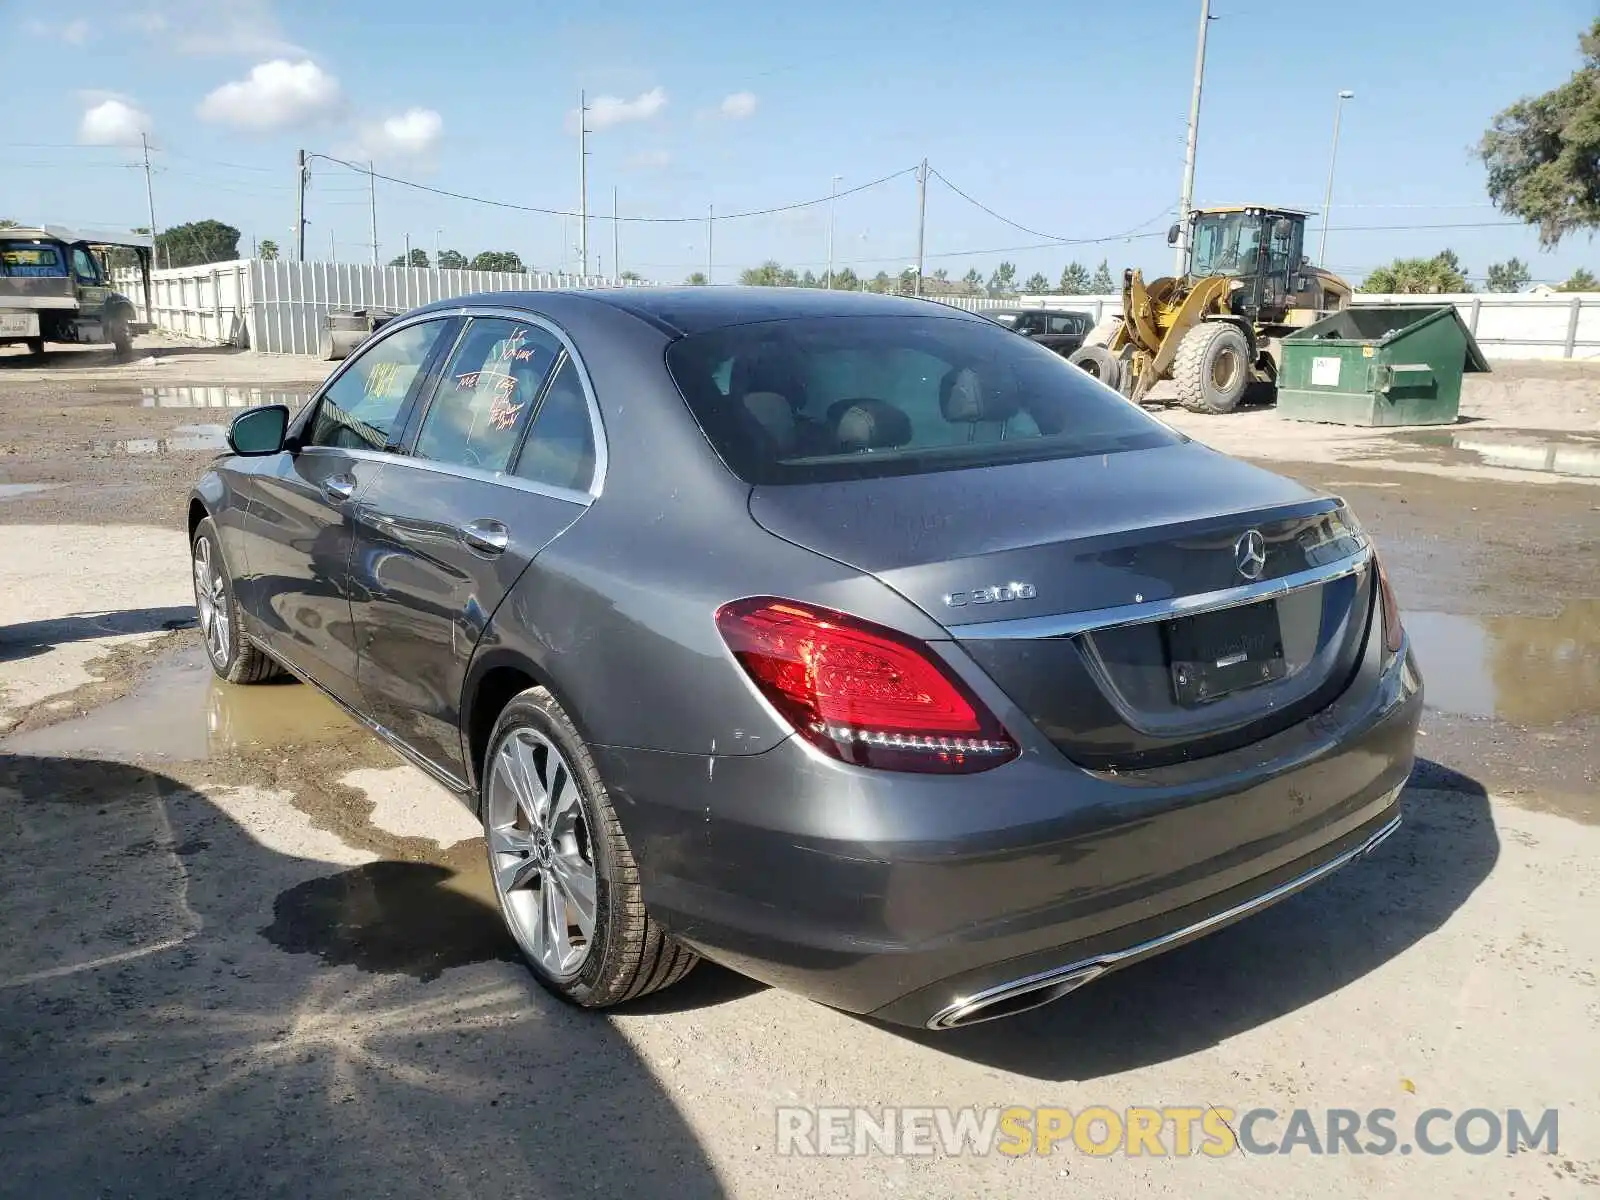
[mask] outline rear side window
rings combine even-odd
[[[667,366],[700,426],[729,467],[749,483],[794,483],[938,471],[1141,449],[1180,441],[1178,435],[1046,348],[983,321],[916,315],[911,317],[804,318],[739,325],[685,337],[670,346]]]
[[[514,472],[519,477],[548,486],[581,491],[588,491],[593,481],[596,454],[593,426],[587,401],[575,365],[565,358],[542,401]]]
[[[37,244],[17,241],[0,241],[0,265],[6,275],[16,277],[65,277],[68,273],[65,259],[58,246],[49,244]]]
[[[358,356],[324,393],[310,428],[309,444],[382,451],[397,434],[396,420],[415,382],[449,320],[421,322],[385,336],[358,351]]]
[[[414,452],[417,457],[495,472],[506,470],[541,387],[562,348],[558,339],[541,328],[511,319],[474,319],[456,347],[438,385],[419,432]]]

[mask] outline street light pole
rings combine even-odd
[[[1209,11],[1210,0],[1201,0],[1201,8],[1191,105],[1187,131],[1185,164],[1178,216],[1179,236],[1176,246],[1175,275],[1180,277],[1186,274],[1189,248],[1189,214],[1192,206],[1199,120],[1200,116],[1208,26],[1212,18]]]
[[[834,245],[835,223],[834,216],[835,202],[837,194],[837,184],[842,181],[843,176],[835,175],[831,179],[828,215],[827,257],[826,290],[832,290],[833,276]]]
[[[1318,266],[1325,266],[1326,241],[1330,217],[1331,203],[1343,102],[1354,97],[1354,91],[1342,90],[1337,93],[1330,164],[1322,217],[1322,225],[1319,241]]]

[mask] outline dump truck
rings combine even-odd
[[[1311,265],[1303,250],[1307,212],[1268,206],[1244,205],[1193,210],[1188,216],[1188,271],[1182,276],[1161,277],[1147,284],[1137,268],[1124,271],[1123,315],[1098,331],[1068,360],[1140,403],[1158,382],[1173,380],[1179,403],[1196,412],[1231,413],[1252,388],[1265,398],[1275,392],[1282,337],[1348,305],[1353,288],[1339,276]],[[1177,244],[1184,228],[1175,223],[1169,231],[1168,244]]]
[[[139,265],[146,312],[150,312],[150,267],[154,244],[150,235],[132,231],[91,231],[44,225],[0,227],[0,345],[23,342],[34,355],[42,354],[46,343],[111,343],[120,356],[130,353],[133,335],[149,328],[137,321],[134,302],[111,287],[107,250],[131,250]]]

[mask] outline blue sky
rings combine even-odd
[[[163,225],[214,216],[255,237],[290,243],[295,148],[376,161],[378,171],[465,193],[555,209],[577,208],[577,140],[570,122],[580,88],[599,104],[591,117],[590,212],[608,216],[615,186],[625,215],[687,216],[765,208],[826,195],[834,174],[846,190],[928,159],[935,170],[1006,218],[1055,237],[1098,238],[1139,227],[1157,236],[1082,246],[1046,245],[929,183],[927,267],[988,272],[1003,258],[1055,278],[1068,260],[1166,268],[1165,230],[1179,190],[1198,5],[1195,0],[1030,5],[822,0],[799,6],[735,2],[441,5],[435,0],[151,0],[56,7],[9,2],[3,108],[32,118],[6,122],[0,216],[125,227],[146,222],[136,131],[153,139],[157,217]],[[1587,0],[1345,0],[1331,7],[1272,0],[1214,0],[1195,198],[1322,207],[1336,91],[1347,89],[1327,261],[1354,279],[1396,255],[1454,249],[1474,274],[1514,253],[1532,264],[1535,278],[1560,280],[1581,264],[1600,271],[1600,251],[1581,236],[1551,255],[1488,206],[1473,146],[1498,108],[1563,81],[1577,64],[1576,36],[1594,14]],[[384,260],[413,245],[515,250],[539,268],[575,264],[576,222],[427,195],[379,181],[378,238]],[[916,183],[909,174],[837,202],[835,259],[863,273],[900,269],[915,258]],[[719,281],[767,257],[821,272],[826,254],[827,207],[717,224],[713,249]],[[316,160],[308,203],[308,257],[370,258],[365,178]],[[622,225],[622,266],[675,282],[706,262],[705,224]],[[612,225],[593,221],[590,255],[612,267]],[[1360,231],[1343,226],[1497,225],[1493,227]]]

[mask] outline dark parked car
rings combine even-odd
[[[1038,308],[986,309],[982,315],[1028,337],[1064,357],[1078,349],[1095,324],[1093,316],[1085,312]]]
[[[1190,442],[1051,353],[977,316],[920,302],[840,292],[692,288],[482,296],[441,303],[396,318],[340,366],[301,413],[263,407],[234,420],[231,447],[194,490],[189,515],[199,619],[217,673],[247,683],[284,668],[321,688],[480,814],[502,912],[540,982],[576,1004],[606,1006],[674,982],[701,956],[847,1010],[938,1029],[1018,1011],[1251,912],[1364,855],[1397,827],[1422,695],[1403,627],[1369,539],[1343,502]]]

